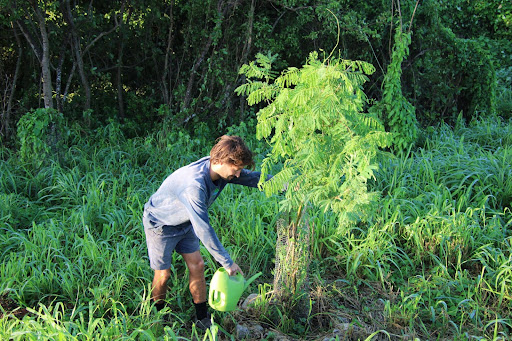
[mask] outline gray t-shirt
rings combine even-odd
[[[234,178],[228,182],[221,178],[214,183],[210,176],[210,157],[208,156],[177,170],[167,177],[155,193],[149,199],[144,208],[144,213],[155,227],[166,225],[175,226],[186,224],[191,224],[196,235],[214,258],[224,267],[230,267],[233,263],[232,259],[222,245],[209,221],[208,209],[228,183],[233,183],[256,188],[260,177],[260,172],[253,172],[246,169],[242,170],[239,178]]]

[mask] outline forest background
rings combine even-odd
[[[275,333],[283,333],[297,338],[330,335],[334,329],[365,338],[380,330],[385,337],[422,338],[510,337],[510,315],[512,272],[510,233],[512,79],[512,3],[504,0],[470,0],[268,1],[262,0],[116,1],[0,1],[1,188],[0,193],[2,316],[0,334],[22,339],[41,334],[80,338],[91,335],[170,338],[189,334],[179,323],[171,328],[159,328],[147,300],[148,270],[140,227],[140,209],[152,190],[170,170],[205,154],[215,138],[226,132],[243,135],[261,159],[268,153],[268,145],[254,138],[258,106],[250,106],[234,90],[248,81],[240,69],[255,59],[258,53],[274,56],[273,67],[277,72],[304,65],[311,51],[318,51],[321,60],[329,56],[372,63],[376,70],[363,85],[369,107],[387,102],[385,82],[398,84],[401,104],[415,115],[417,135],[396,151],[394,160],[383,162],[373,187],[382,193],[378,219],[340,232],[329,213],[318,213],[312,255],[317,294],[308,317],[300,322],[281,311],[256,310],[253,314]],[[254,228],[239,226],[221,233],[223,239],[253,272],[264,271],[261,284],[271,279],[278,199],[233,189],[238,212],[228,200],[218,202],[218,225],[232,226],[250,216]],[[183,267],[175,267],[177,289],[170,300],[177,321],[188,321]],[[398,72],[392,72],[395,32],[410,34],[410,43],[404,44]],[[388,131],[396,127],[396,122],[384,115],[380,117]],[[258,245],[256,254],[245,253],[244,245]],[[109,259],[109,267],[99,260]]]

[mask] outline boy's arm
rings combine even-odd
[[[192,188],[188,188],[179,195],[179,198],[186,208],[188,212],[192,226],[196,235],[201,241],[211,255],[224,267],[228,269],[235,265],[230,256],[223,246],[215,232],[209,221],[208,210],[206,202],[206,195],[202,189],[193,187]]]
[[[236,177],[232,179],[229,183],[237,184],[256,188],[258,187],[259,179],[260,181],[261,172],[257,171],[251,171],[247,169],[243,169],[240,175],[237,179]],[[273,177],[269,175],[266,180],[267,181]]]

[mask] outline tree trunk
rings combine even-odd
[[[123,121],[125,119],[124,96],[124,91],[122,81],[123,56],[124,44],[124,39],[123,26],[127,26],[123,24],[123,17],[121,16],[119,23],[119,41],[118,52],[119,50],[116,76],[117,95],[118,103],[118,117],[119,121]],[[128,12],[126,19],[126,24],[128,24],[130,19],[133,12],[131,7],[129,7]],[[124,2],[122,8],[124,8]]]
[[[78,66],[78,70],[83,88],[85,93],[84,111],[88,111],[91,106],[91,92],[89,83],[84,69],[83,56],[80,45],[80,41],[77,34],[71,9],[70,4],[70,0],[65,1],[65,7],[62,8],[62,13],[63,11],[65,21],[69,26],[71,38],[71,46],[76,64]]]
[[[284,217],[278,220],[277,225],[277,235],[275,262],[273,299],[290,315],[287,315],[297,321],[307,317],[309,304],[309,275],[310,253],[310,226],[305,213],[306,206],[303,206],[295,212],[284,213]]]
[[[83,56],[87,54],[87,53],[94,45],[97,42],[103,37],[108,35],[116,30],[119,26],[119,22],[117,19],[118,16],[122,17],[124,15],[125,1],[123,0],[121,4],[120,11],[114,18],[115,22],[115,26],[108,31],[102,32],[95,37],[84,49],[81,53],[82,59],[83,61]],[[66,84],[64,92],[62,96],[63,97],[62,101],[65,102],[68,95],[71,84],[75,71],[77,67],[77,61],[74,57],[72,68],[69,74]],[[90,4],[89,12],[91,12],[92,0]],[[65,12],[63,9],[63,13]],[[90,86],[89,89],[90,92]],[[30,39],[29,42],[30,44]]]
[[[162,78],[163,95],[165,103],[170,107],[172,102],[172,66],[171,60],[173,52],[172,47],[174,36],[173,32],[174,30],[174,19],[173,15],[174,1],[171,1],[170,6],[169,14],[170,20],[170,24],[168,34],[166,53],[165,57],[164,68]]]
[[[118,50],[119,51],[117,68],[116,77],[117,92],[118,106],[118,117],[119,121],[123,121],[125,117],[124,104],[123,94],[124,92],[122,84],[122,70],[123,48],[124,47],[123,40],[123,36],[121,32]]]
[[[40,32],[41,36],[42,52],[40,63],[41,63],[42,74],[43,94],[45,108],[54,108],[53,101],[53,94],[51,77],[50,66],[50,50],[49,41],[45,18],[43,14],[39,8],[37,3],[33,5],[38,22]]]
[[[57,65],[56,72],[55,87],[56,97],[56,101],[57,111],[59,112],[63,112],[63,109],[64,97],[62,93],[62,69],[64,64],[65,56],[67,48],[67,44],[68,38],[66,38],[66,43],[62,44],[60,53],[58,67]]]
[[[187,85],[184,101],[183,102],[182,111],[187,109],[189,106],[191,100],[192,94],[192,89],[194,84],[195,78],[197,71],[202,63],[213,41],[213,37],[211,35],[204,47],[202,52],[200,56],[193,65]]]
[[[12,81],[12,83],[9,94],[8,93],[7,103],[3,117],[3,126],[0,132],[7,138],[9,138],[10,124],[10,119],[12,108],[12,103],[14,98],[19,72],[20,67],[22,58],[22,47],[20,39],[14,25],[12,25],[13,32],[17,43],[18,49],[18,56]]]
[[[225,4],[223,0],[219,0],[217,8],[218,13],[219,17],[216,21],[215,27],[209,37],[199,57],[193,65],[187,85],[184,101],[183,102],[182,111],[187,109],[191,101],[192,97],[192,89],[194,84],[195,78],[197,71],[204,60],[213,42],[215,32],[221,28],[219,27],[223,24],[223,19],[231,7],[236,6],[237,2],[236,0],[234,3],[228,2],[230,3]]]
[[[247,59],[251,49],[252,45],[252,36],[254,19],[254,15],[256,4],[256,0],[252,0],[249,14],[248,18],[249,18],[247,31],[246,42],[243,49],[239,65],[238,64],[236,72],[238,72],[238,69],[247,62]],[[243,121],[245,113],[245,105],[246,99],[242,96],[240,96],[240,121]],[[245,83],[245,76],[242,76],[241,84]]]
[[[248,17],[248,25],[247,29],[246,42],[243,49],[242,53],[239,67],[247,62],[248,55],[250,51],[252,46],[253,26],[254,20],[254,16],[256,4],[256,0],[252,0],[251,3],[250,11]],[[238,72],[238,69],[235,71]]]

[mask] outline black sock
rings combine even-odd
[[[165,301],[157,301],[159,302],[155,303],[155,306],[158,312],[159,311],[161,310],[166,306]]]
[[[196,312],[196,316],[198,320],[202,320],[202,319],[207,317],[207,305],[206,300],[205,302],[199,303],[194,303],[195,308]]]

